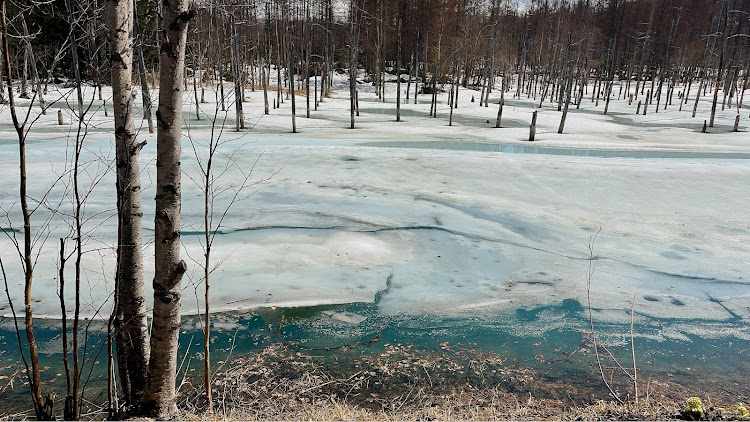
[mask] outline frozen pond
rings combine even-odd
[[[349,131],[338,124],[346,115],[344,100],[331,99],[314,119],[299,119],[303,134],[286,134],[287,115],[259,119],[255,130],[241,136],[226,131],[223,149],[237,163],[218,180],[219,187],[238,186],[244,171],[254,168],[248,198],[231,206],[211,253],[220,265],[212,275],[212,310],[228,312],[220,317],[221,342],[238,329],[246,351],[267,341],[267,325],[278,324],[280,311],[291,315],[285,340],[334,345],[371,337],[380,331],[387,342],[412,343],[435,349],[443,342],[473,342],[489,348],[509,350],[523,364],[544,364],[579,349],[588,323],[587,273],[591,262],[597,264],[590,285],[590,304],[599,335],[615,348],[627,346],[632,304],[640,359],[645,363],[659,350],[659,371],[693,377],[683,369],[689,365],[700,374],[722,373],[722,362],[747,377],[746,359],[750,346],[750,156],[746,135],[697,134],[684,123],[652,139],[637,126],[622,128],[624,118],[570,113],[569,133],[553,139],[556,120],[548,110],[540,115],[539,143],[517,143],[529,129],[519,124],[503,138],[490,128],[428,127],[428,118],[414,112],[401,127],[383,119],[384,112],[363,113],[359,130]],[[58,318],[57,274],[58,238],[70,236],[68,179],[71,127],[56,128],[50,115],[29,138],[30,194],[39,199],[59,179],[47,198],[61,213],[41,206],[34,214],[35,231],[42,226],[33,292],[35,315]],[[106,120],[99,116],[85,142],[85,182],[97,181],[86,202],[84,273],[84,314],[100,318],[108,313],[115,237],[114,182],[109,162],[114,154]],[[203,200],[200,187],[190,181],[197,173],[192,144],[183,142],[183,252],[190,269],[184,280],[183,313],[194,314],[203,309],[200,270]],[[18,231],[16,144],[6,119],[0,123],[0,201]],[[155,137],[141,134],[148,142],[142,153],[146,257],[152,255]],[[21,273],[13,243],[5,236],[0,245],[16,310],[22,302]],[[189,128],[199,154],[205,154],[206,120]],[[15,350],[7,319],[2,323],[3,349],[8,354]],[[525,122],[527,110],[508,108],[509,119]],[[465,107],[460,111],[489,114],[474,119],[481,123],[496,111]],[[49,355],[56,356],[54,333],[49,331]],[[227,195],[217,198],[216,210],[229,206]],[[194,323],[187,323],[183,338],[198,330]],[[146,260],[146,281],[152,277],[153,263]],[[6,299],[1,298],[0,313],[9,314]],[[67,283],[65,298],[72,300],[72,283]],[[673,119],[675,112],[648,119]],[[220,168],[227,160],[225,154],[216,161]],[[0,224],[12,235],[6,220]]]
[[[750,153],[709,152],[668,150],[626,150],[554,147],[547,147],[519,144],[508,144],[484,142],[466,142],[458,140],[453,142],[449,141],[386,142],[370,142],[361,144],[365,146],[396,148],[437,149],[471,151],[481,151],[498,152],[514,154],[537,154],[582,157],[621,158],[627,158],[690,159],[750,159]]]

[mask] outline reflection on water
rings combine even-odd
[[[361,144],[363,146],[397,148],[434,149],[497,152],[516,154],[538,154],[583,157],[614,158],[629,158],[644,159],[648,158],[665,159],[750,159],[750,153],[707,152],[666,150],[626,150],[554,147],[519,144],[472,142],[466,141],[457,142],[447,141],[416,141],[412,142],[369,142]]]
[[[234,357],[256,352],[274,342],[282,342],[318,354],[339,356],[382,353],[386,345],[402,345],[427,353],[449,353],[453,350],[500,353],[507,363],[533,369],[550,380],[565,381],[575,390],[603,398],[608,397],[592,368],[593,354],[586,309],[576,300],[567,300],[557,305],[528,309],[519,309],[509,314],[480,313],[449,317],[400,315],[392,316],[381,315],[376,304],[358,304],[279,309],[263,309],[249,312],[214,315],[211,339],[212,361],[218,366]],[[662,334],[676,324],[702,322],[651,320],[634,326],[636,357],[641,371],[654,379],[675,383],[698,393],[726,390],[747,397],[750,389],[744,381],[750,373],[750,341],[737,338],[706,339],[693,336],[685,340],[675,340]],[[0,394],[4,411],[29,409],[28,390],[23,381],[16,339],[10,319],[0,320],[0,375],[3,386],[16,373],[15,385]],[[58,398],[64,396],[65,380],[61,362],[61,339],[58,321],[38,320],[36,327],[42,362],[44,387],[58,393]],[[106,356],[104,322],[95,322],[89,328],[90,336],[86,361],[92,375],[87,388],[87,399],[103,402],[106,396]],[[195,316],[186,316],[180,336],[180,359],[184,375],[198,377],[201,373],[203,342],[201,319]],[[621,323],[596,323],[597,336],[625,367],[632,367],[629,320]],[[341,346],[360,344],[357,348]]]

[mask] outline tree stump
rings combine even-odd
[[[536,126],[537,116],[538,111],[534,111],[533,114],[531,123],[530,127],[530,131],[529,142],[533,142],[535,139]]]

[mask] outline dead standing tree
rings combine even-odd
[[[154,133],[154,127],[152,115],[152,102],[147,79],[144,55],[143,51],[144,39],[144,35],[139,31],[137,14],[136,13],[136,8],[133,8],[133,28],[134,36],[137,37],[137,42],[136,46],[137,50],[137,59],[143,106],[143,118],[147,120],[149,133]]]
[[[396,67],[396,75],[397,79],[396,92],[396,121],[401,122],[401,79],[402,57],[402,37],[403,39],[402,28],[403,22],[406,10],[406,1],[402,0],[401,3],[398,19],[397,40]]]
[[[728,17],[727,0],[723,0],[718,20],[723,21],[722,30],[716,35],[722,37],[722,42],[719,57],[718,68],[716,71],[716,80],[714,88],[709,127],[714,127],[715,118],[717,106],[719,88],[722,86],[722,78],[724,69],[724,65],[727,47],[727,39]]]
[[[36,94],[42,114],[46,114],[46,103],[43,96],[44,90],[42,85],[42,81],[39,75],[36,59],[31,41],[31,38],[25,18],[22,17],[21,23],[22,25],[25,45],[25,57],[28,57],[32,73],[33,80],[33,84],[36,88]]]
[[[244,114],[242,106],[245,79],[242,70],[241,60],[239,52],[238,40],[239,36],[237,30],[237,23],[235,20],[234,14],[232,12],[230,24],[231,28],[232,58],[232,65],[234,81],[235,102],[236,120],[235,130],[239,132],[240,130],[245,128],[244,118]]]
[[[0,105],[7,105],[8,101],[5,95],[6,86],[5,77],[5,56],[4,49],[0,47]]]
[[[350,129],[354,129],[355,125],[355,114],[357,98],[357,82],[356,78],[357,72],[357,60],[359,31],[358,20],[359,8],[355,1],[356,0],[350,0],[350,28],[349,51],[349,79],[350,101]]]

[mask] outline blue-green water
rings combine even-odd
[[[577,301],[568,300],[557,305],[517,311],[511,314],[481,314],[445,317],[433,315],[381,315],[376,304],[361,303],[333,306],[258,310],[254,312],[227,313],[214,316],[211,345],[213,366],[221,367],[232,358],[255,353],[274,342],[282,342],[309,353],[333,355],[339,358],[381,353],[387,345],[404,345],[427,354],[469,349],[477,353],[494,352],[505,357],[505,364],[533,369],[544,380],[566,383],[585,397],[567,397],[579,402],[608,397],[594,367],[589,324],[584,307]],[[664,334],[675,321],[649,320],[634,326],[636,358],[643,384],[647,378],[676,384],[697,395],[710,392],[740,399],[750,396],[747,378],[750,374],[750,341],[732,337],[708,339],[692,336],[675,341]],[[1,414],[30,408],[28,395],[20,365],[18,347],[11,320],[0,320],[0,364]],[[65,379],[61,363],[60,329],[57,321],[37,320],[36,331],[44,370],[42,379],[45,391],[55,391],[59,399],[64,396]],[[87,400],[104,403],[106,380],[106,357],[104,324],[98,321],[91,324],[84,374],[92,373],[86,388]],[[180,340],[180,378],[201,375],[203,342],[200,317],[184,317]],[[627,369],[632,367],[629,321],[621,323],[594,323],[598,341],[604,343]],[[365,317],[359,324],[341,322],[337,317],[346,314]],[[537,388],[531,393],[544,396],[556,393]],[[13,387],[5,386],[15,372]],[[743,321],[725,321],[728,327]],[[334,372],[342,368],[328,368]]]
[[[462,140],[458,141],[438,141],[380,142],[368,142],[361,145],[366,146],[392,148],[433,149],[450,150],[493,152],[499,152],[511,154],[536,154],[581,157],[614,158],[654,159],[730,159],[745,160],[750,159],[750,153],[665,150],[628,150],[562,147],[542,146],[527,144],[480,142],[474,142]]]

